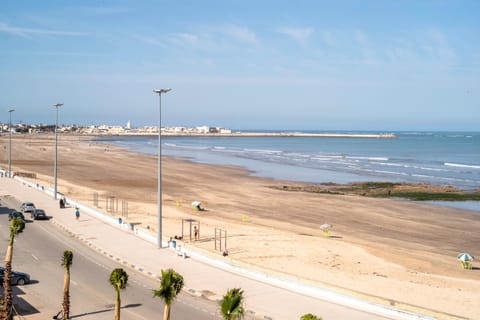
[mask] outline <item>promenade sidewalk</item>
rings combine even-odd
[[[220,255],[212,256],[187,246],[183,247],[189,258],[178,256],[173,248],[158,249],[155,243],[156,237],[140,230],[132,231],[129,226],[118,222],[118,218],[111,217],[72,199],[67,199],[72,207],[59,210],[58,202],[54,200],[51,191],[45,190],[41,187],[19,179],[0,178],[0,196],[10,195],[20,202],[31,201],[47,211],[48,215],[52,217],[51,222],[70,233],[90,247],[115,260],[125,267],[132,268],[157,279],[162,269],[173,268],[185,277],[185,292],[218,301],[229,288],[238,287],[244,289],[249,318],[262,319],[288,320],[299,319],[304,313],[311,313],[321,316],[325,319],[356,319],[360,320],[393,319],[432,319],[432,318],[398,310],[360,300],[289,279],[279,278],[235,263],[229,258],[224,258]],[[80,207],[81,217],[76,221],[73,206]]]

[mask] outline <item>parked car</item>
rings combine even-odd
[[[24,217],[23,213],[16,211],[11,211],[10,213],[9,211],[8,219],[9,221],[16,217],[21,219],[25,221],[25,217]]]
[[[48,218],[45,211],[42,209],[35,209],[30,213],[31,219],[35,220],[44,219],[48,219]]]
[[[12,271],[11,275],[11,279],[10,283],[13,285],[21,285],[28,284],[30,281],[30,275],[26,273],[14,271]],[[0,278],[2,283],[3,283],[4,275],[4,271],[5,271],[4,267],[0,267]]]
[[[29,213],[36,209],[34,203],[30,202],[25,202],[21,204],[20,208],[23,213]]]

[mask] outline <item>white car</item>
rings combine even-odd
[[[30,213],[34,211],[36,209],[34,203],[30,202],[25,202],[21,204],[20,208],[23,213]]]

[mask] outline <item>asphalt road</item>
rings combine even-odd
[[[14,304],[18,313],[22,315],[27,319],[50,319],[60,310],[63,297],[63,281],[64,271],[61,262],[64,250],[70,250],[75,254],[71,270],[71,285],[70,289],[71,303],[71,319],[112,319],[115,293],[114,289],[108,281],[111,271],[118,267],[125,267],[87,247],[53,225],[48,221],[31,221],[28,214],[25,231],[17,237],[14,247],[13,260],[13,270],[29,273],[32,280],[29,285],[14,287]],[[125,269],[129,275],[128,287],[121,292],[122,304],[121,314],[123,319],[153,319],[162,317],[164,304],[160,298],[154,298],[151,290],[159,288],[159,281],[145,276],[132,269]],[[181,293],[174,302],[172,306],[172,319],[221,319],[217,304],[208,300]],[[8,216],[9,208],[18,208],[19,203],[11,199],[0,199],[0,254],[4,257],[8,242],[9,233]]]

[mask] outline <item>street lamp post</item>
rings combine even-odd
[[[8,177],[10,178],[12,177],[11,172],[11,149],[12,135],[11,122],[12,112],[16,111],[14,109],[10,109],[9,111],[8,109],[9,115],[9,130],[10,134],[9,139],[9,152],[8,169]]]
[[[55,150],[54,169],[54,198],[56,201],[57,197],[57,173],[58,153],[58,138],[57,134],[58,122],[58,108],[64,105],[62,104],[64,103],[58,103],[53,105],[56,109],[56,115],[55,134]]]
[[[162,247],[162,192],[161,187],[162,183],[161,158],[161,94],[171,91],[170,87],[163,89],[154,89],[153,92],[159,94],[159,109],[158,142],[158,192],[157,196],[158,208],[158,230],[157,247],[160,248]]]

